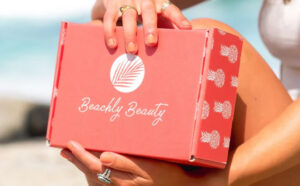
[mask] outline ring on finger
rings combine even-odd
[[[107,184],[111,184],[112,180],[110,178],[111,170],[109,169],[104,169],[106,170],[102,173],[98,173],[97,176],[98,180],[102,182]]]
[[[165,11],[165,9],[171,5],[172,5],[172,2],[168,0],[162,4],[161,8],[161,12]]]
[[[120,11],[122,15],[128,10],[133,9],[138,15],[138,13],[137,9],[133,6],[127,5],[122,6],[120,7]]]

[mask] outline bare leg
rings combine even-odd
[[[244,41],[241,62],[239,77],[239,82],[237,102],[233,126],[233,134],[232,147],[234,150],[237,146],[253,136],[271,121],[291,103],[291,99],[281,83],[276,77],[270,68],[265,62],[264,60],[252,46],[245,39]],[[300,166],[296,166],[288,170],[270,178],[262,181],[254,185],[268,185],[300,185]],[[241,36],[237,31],[225,24],[211,19],[197,19],[192,22],[194,29],[209,28],[214,27],[219,28],[235,35]]]

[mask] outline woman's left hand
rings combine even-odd
[[[168,185],[177,186],[188,185],[188,182],[192,183],[193,178],[188,175],[179,165],[150,159],[126,156],[111,152],[104,152],[100,155],[86,151],[81,145],[73,141],[68,143],[68,150],[66,149],[62,150],[61,154],[83,172],[86,176],[90,185],[100,185],[105,183],[100,182],[97,177],[97,173],[101,173],[107,168],[112,169],[110,176],[112,183],[111,185],[124,185],[128,186],[135,185],[133,186],[140,185],[138,186],[149,185],[164,186]]]

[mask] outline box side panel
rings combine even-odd
[[[58,92],[58,88],[60,72],[60,69],[63,56],[64,49],[64,45],[65,37],[67,29],[68,23],[62,21],[61,26],[59,41],[57,56],[57,60],[56,64],[54,80],[53,85],[51,101],[50,105],[50,109],[49,113],[47,131],[46,138],[50,143],[52,131],[52,120],[54,116],[55,110],[56,99]]]
[[[216,166],[210,162],[215,162],[215,164],[221,165],[220,168],[225,167],[227,160],[231,131],[233,117],[236,98],[236,93],[238,81],[238,76],[241,52],[242,50],[242,41],[240,38],[217,29],[210,29],[209,38],[207,49],[207,54],[205,62],[205,66],[203,72],[199,105],[201,109],[200,109],[198,117],[199,125],[195,141],[196,141],[193,153],[195,162],[208,162],[208,165]]]

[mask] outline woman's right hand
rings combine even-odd
[[[158,42],[157,22],[159,13],[165,19],[176,28],[181,29],[192,29],[190,22],[184,17],[180,9],[173,4],[169,4],[167,0],[98,0],[95,5],[92,15],[92,19],[101,19],[103,16],[103,21],[105,36],[106,43],[109,48],[116,48],[118,44],[115,31],[116,29],[116,24],[119,19],[122,18],[126,50],[129,53],[135,54],[138,49],[136,38],[137,27],[137,23],[139,16],[141,16],[144,30],[145,45],[150,46],[156,46]],[[123,16],[119,8],[127,5],[135,8],[130,8],[124,11]]]
[[[61,155],[75,165],[80,170],[84,173],[90,186],[107,185],[98,179],[98,173],[103,173],[107,169],[111,170],[109,177],[111,181],[111,185],[118,186],[126,185],[129,186],[151,186],[149,185],[161,186],[170,185],[175,186],[190,185],[190,183],[194,183],[194,178],[191,177],[177,164],[156,160],[139,157],[128,156],[110,152],[97,153],[95,152],[90,152],[84,149],[78,142],[70,141],[67,146],[69,148],[61,150]]]

